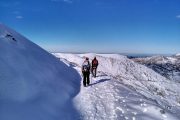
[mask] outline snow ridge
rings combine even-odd
[[[80,86],[80,77],[78,73],[71,67],[69,67],[49,53],[44,50],[37,45],[31,42],[13,30],[1,24],[0,25],[0,87],[0,120],[58,120],[62,118],[67,119],[75,118],[75,116],[78,116],[78,113],[73,106],[71,99],[79,92]]]
[[[171,120],[172,119],[177,119],[171,116],[166,113],[170,112],[174,113],[175,116],[180,116],[178,113],[180,112],[179,104],[178,100],[180,97],[179,90],[180,92],[179,84],[169,80],[162,76],[158,74],[154,71],[142,65],[136,63],[129,59],[125,56],[120,55],[104,54],[71,54],[55,53],[54,55],[59,57],[61,59],[67,60],[71,63],[74,64],[79,73],[81,73],[80,68],[81,64],[85,57],[89,57],[91,61],[95,55],[98,60],[100,64],[98,65],[99,77],[96,79],[92,79],[94,85],[90,86],[90,88],[81,88],[80,94],[88,94],[87,98],[82,97],[78,94],[76,102],[79,103],[77,108],[82,109],[89,112],[89,113],[83,112],[82,115],[86,119],[88,120],[94,117],[101,119],[111,119],[108,117],[101,114],[106,113],[105,111],[101,113],[91,113],[93,111],[99,111],[108,110],[111,115],[112,119],[132,119],[138,118],[141,119],[148,119],[148,113],[153,119],[154,113],[153,114],[154,109],[158,110],[158,114],[159,114],[166,118],[158,118],[157,115],[154,119],[167,119]],[[145,106],[142,111],[141,115],[138,117],[132,115],[134,114],[129,115],[130,113],[125,109],[128,107],[122,108],[123,104],[121,105],[115,102],[114,100],[121,101],[121,97],[128,98],[122,101],[128,100],[132,101],[132,99],[137,99],[132,103],[138,103],[138,96],[141,99],[140,102],[142,105],[139,106]],[[120,90],[122,85],[127,87],[131,89],[130,91],[136,91],[134,92],[128,92],[128,94],[135,94],[137,97],[130,99],[126,96],[120,93],[116,93]],[[102,101],[109,102],[105,104],[114,103],[113,105],[99,107],[98,105],[104,104],[98,101],[99,99]],[[90,100],[88,101],[92,102],[90,98],[97,99],[97,101],[90,103],[86,103],[88,108],[84,104],[80,104],[81,102]],[[113,112],[110,106],[114,109],[118,108],[121,112],[120,117],[117,112]],[[131,107],[136,107],[129,105],[131,113],[136,113],[140,114],[139,112],[133,111]],[[97,91],[100,90],[102,89],[107,92],[103,96],[103,91]],[[94,97],[96,93],[103,98]],[[106,98],[108,92],[110,92],[110,97]],[[112,96],[112,100],[111,102],[105,99],[111,98]],[[151,113],[149,113],[148,109],[152,109]],[[141,107],[135,106],[139,109],[143,109]],[[88,92],[93,91],[89,96]],[[126,111],[127,113],[126,115],[122,112]],[[121,90],[127,91],[127,89],[123,89]],[[96,84],[96,82],[100,83],[102,84]],[[141,101],[147,101],[144,103]],[[147,113],[144,117],[144,115],[147,111]],[[102,88],[99,86],[103,85]],[[94,89],[99,89],[95,91]],[[117,89],[115,92],[114,89]],[[114,86],[118,86],[116,87],[114,88]],[[166,114],[162,114],[165,112]],[[105,108],[102,110],[103,107]]]
[[[180,56],[180,53],[178,53],[174,56]]]
[[[143,58],[133,58],[132,60],[143,65],[145,65],[168,79],[171,80],[179,82],[180,80],[180,57],[176,56],[172,55],[174,56],[165,57],[167,56],[155,56]]]

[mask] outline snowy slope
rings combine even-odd
[[[173,55],[175,56],[168,56],[170,57],[162,56],[155,56],[143,58],[137,58],[131,59],[134,61],[147,66],[148,67],[152,69],[163,76],[171,80],[173,80],[179,82],[180,80],[180,57],[177,55]]]
[[[174,56],[180,56],[180,53],[178,53]]]
[[[91,84],[90,86],[85,88],[81,86],[81,90],[79,94],[75,97],[74,102],[75,105],[80,112],[81,110],[81,118],[85,120],[127,120],[125,119],[134,120],[178,120],[176,116],[166,110],[165,110],[155,102],[150,99],[145,98],[144,96],[133,90],[121,84],[118,80],[114,79],[111,78],[104,74],[99,73],[99,76],[96,78],[92,78]]]
[[[70,119],[75,118],[78,114],[72,103],[71,99],[79,92],[80,86],[80,76],[73,68],[68,66],[35,44],[31,42],[16,32],[0,24],[0,120],[51,120]]]
[[[169,80],[150,69],[142,65],[136,63],[124,56],[113,54],[96,54],[92,53],[84,54],[71,54],[55,53],[53,54],[69,65],[73,65],[81,75],[80,67],[85,57],[90,57],[90,61],[95,55],[99,61],[98,74],[98,78],[92,78],[92,85],[86,88],[82,87],[80,93],[76,97],[75,102],[78,109],[82,112],[83,119],[134,119],[146,119],[150,120],[154,119],[161,120],[159,119],[171,120],[175,120],[180,116],[179,111],[180,113],[180,95],[179,91],[180,91],[179,84]],[[137,113],[139,115],[133,115]]]

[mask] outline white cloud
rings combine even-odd
[[[17,19],[23,19],[25,17],[18,15],[20,16],[16,16]]]
[[[180,15],[177,15],[176,18],[180,19]]]
[[[23,19],[24,18],[20,13],[20,11],[13,11],[12,13],[15,15],[16,19]]]

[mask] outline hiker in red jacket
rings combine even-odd
[[[96,76],[96,74],[98,65],[98,61],[95,56],[94,59],[92,61],[92,66],[91,71],[92,69],[92,74],[95,78]]]

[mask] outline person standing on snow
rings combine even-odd
[[[91,69],[90,65],[89,58],[86,57],[86,58],[82,65],[82,69],[83,79],[83,85],[86,86],[90,84],[90,78],[89,80],[90,74],[90,67]]]
[[[91,67],[92,71],[92,74],[95,78],[96,76],[96,74],[98,65],[98,61],[95,56],[94,59],[92,61],[92,69]]]

